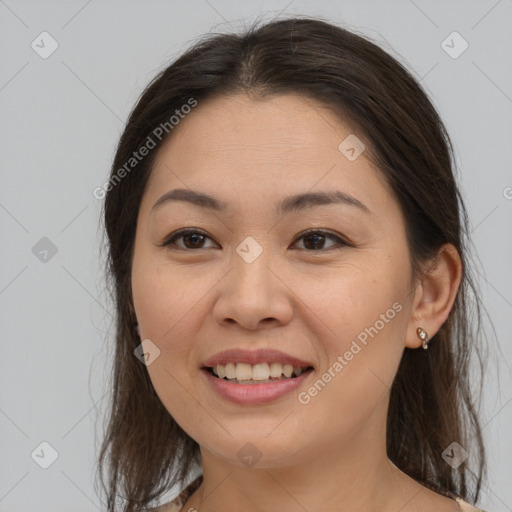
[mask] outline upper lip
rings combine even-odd
[[[268,363],[276,362],[284,365],[289,364],[295,367],[301,367],[303,368],[313,366],[311,363],[277,350],[271,349],[248,350],[240,349],[230,349],[216,354],[203,362],[203,367],[214,367],[218,365],[224,365],[228,363],[240,363],[255,364],[267,362]]]

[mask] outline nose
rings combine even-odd
[[[271,328],[285,325],[290,322],[293,315],[293,293],[287,285],[276,266],[265,255],[265,250],[256,260],[249,263],[237,255],[233,259],[233,268],[222,281],[213,310],[214,317],[217,322],[225,327],[235,324],[247,330],[257,330],[263,328]]]

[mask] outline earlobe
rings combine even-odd
[[[416,330],[416,332],[418,337],[422,342],[423,349],[427,350],[428,348],[429,337],[427,331],[420,327],[419,326]]]
[[[435,257],[427,265],[417,289],[406,339],[406,347],[411,348],[428,347],[424,346],[431,340],[441,327],[448,317],[453,306],[462,277],[462,263],[458,252],[452,244],[445,244],[439,250]]]

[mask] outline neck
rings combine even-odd
[[[271,509],[284,512],[337,510],[341,512],[368,511],[378,510],[382,512],[401,510],[422,488],[393,465],[386,455],[385,421],[369,426],[366,430],[354,434],[344,441],[335,444],[331,441],[305,448],[293,456],[293,462],[285,465],[269,464],[267,468],[257,464],[253,469],[228,462],[202,447],[203,482],[194,499],[189,500],[183,510],[197,509],[206,512],[237,512],[241,510],[248,512],[266,512]]]

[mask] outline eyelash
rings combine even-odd
[[[194,228],[184,228],[186,229],[179,230],[169,236],[160,246],[165,247],[170,250],[195,251],[202,249],[201,247],[194,249],[180,247],[176,246],[175,241],[189,234],[198,234],[210,239],[213,240],[207,233],[202,230]],[[298,249],[310,252],[323,252],[333,250],[338,250],[345,246],[353,247],[353,245],[339,236],[327,231],[320,229],[310,229],[300,234],[296,241],[316,234],[324,235],[327,238],[335,239],[339,242],[335,245],[326,249],[314,249],[310,250],[306,249]]]

